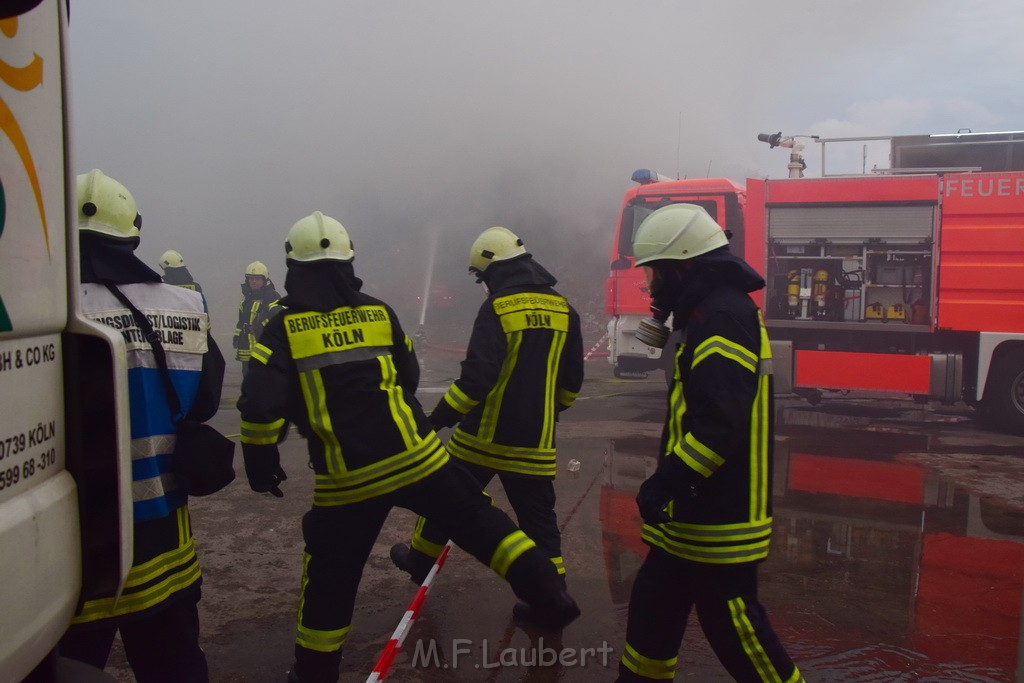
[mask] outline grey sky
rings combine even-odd
[[[394,303],[406,327],[414,330],[431,235],[440,232],[436,279],[462,303],[452,322],[468,325],[481,298],[464,269],[469,243],[481,229],[499,223],[521,233],[529,249],[562,280],[562,289],[598,315],[615,212],[634,168],[649,167],[671,176],[785,176],[787,155],[755,141],[757,132],[842,136],[1023,129],[1024,3],[1008,0],[969,3],[938,0],[737,2],[672,0],[502,3],[476,0],[410,2],[182,0],[172,3],[90,0],[72,3],[71,48],[75,168],[80,173],[96,166],[129,186],[145,216],[141,256],[152,264],[166,248],[177,248],[208,293],[219,339],[230,334],[244,266],[255,258],[266,262],[280,290],[284,283],[283,239],[292,222],[317,209],[337,218],[349,228],[357,250],[356,268],[371,291]],[[807,148],[810,171],[817,171],[817,147]]]

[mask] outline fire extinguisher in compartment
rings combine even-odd
[[[794,269],[788,272],[787,300],[789,311],[791,317],[796,317],[799,311],[800,277],[800,272]]]
[[[823,269],[818,269],[814,275],[813,294],[814,310],[815,316],[819,318],[825,317],[827,312],[828,288],[828,284],[829,276],[827,271]]]
[[[800,270],[790,270],[790,284],[785,288],[786,301],[790,307],[790,314],[795,318],[800,311]]]

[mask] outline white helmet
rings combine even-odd
[[[642,221],[633,238],[633,253],[637,267],[658,259],[687,260],[728,245],[728,239],[723,230],[710,216],[704,208],[693,204],[679,203],[665,206],[654,211]]]
[[[483,231],[474,242],[470,250],[469,261],[470,270],[474,270],[480,273],[484,273],[492,262],[508,260],[527,253],[522,240],[511,231],[503,227],[492,227]]]
[[[180,253],[174,250],[166,250],[157,263],[163,269],[184,267],[184,260]]]
[[[94,169],[88,173],[77,176],[77,204],[78,226],[80,230],[97,233],[110,237],[121,239],[138,239],[141,226],[141,217],[138,212],[136,203],[130,192],[119,182],[105,175],[99,170]]]
[[[285,246],[287,259],[300,262],[331,261],[349,262],[353,260],[354,254],[352,242],[344,226],[338,221],[315,210],[312,214],[301,219],[292,226],[287,236]]]
[[[254,261],[247,266],[245,270],[245,276],[260,276],[265,278],[269,278],[269,271],[265,264],[259,261]]]

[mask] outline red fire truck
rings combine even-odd
[[[667,364],[660,351],[635,340],[634,332],[651,305],[642,272],[632,264],[631,239],[637,225],[655,208],[683,201],[703,206],[730,235],[732,249],[766,277],[767,287],[758,296],[772,340],[777,391],[799,393],[815,403],[826,389],[895,393],[951,404],[961,400],[978,408],[990,424],[1003,430],[1024,434],[1024,131],[882,138],[814,138],[820,144],[886,139],[889,143],[891,167],[866,174],[804,178],[800,145],[780,134],[759,136],[773,146],[791,147],[789,179],[748,179],[744,186],[725,179],[670,180],[644,169],[632,174],[637,186],[626,192],[611,253],[611,271],[606,285],[609,355],[619,377],[637,376]]]

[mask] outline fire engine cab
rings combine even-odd
[[[857,390],[908,395],[950,404],[961,400],[980,409],[989,424],[1006,431],[1024,434],[1024,132],[887,137],[814,139],[818,144],[886,140],[892,167],[863,174],[804,178],[800,144],[779,134],[758,136],[773,146],[791,147],[788,179],[748,179],[744,186],[724,179],[670,180],[644,170],[634,173],[635,186],[624,197],[606,290],[610,358],[619,376],[633,376],[667,363],[658,350],[638,342],[632,334],[650,308],[641,270],[633,267],[630,244],[634,230],[648,213],[668,203],[687,202],[702,205],[730,235],[731,249],[764,275],[767,285],[760,300],[772,341],[777,390],[820,400],[822,390]]]

